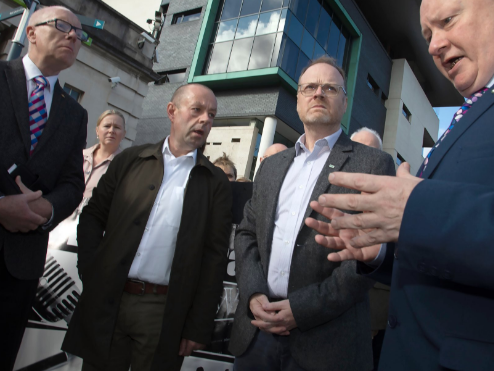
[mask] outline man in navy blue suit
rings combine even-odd
[[[422,0],[421,19],[422,32],[436,66],[466,99],[461,113],[456,114],[450,127],[424,162],[416,177],[409,174],[409,164],[400,165],[395,178],[360,174],[333,173],[328,177],[331,184],[361,191],[366,194],[323,195],[310,206],[331,220],[330,224],[308,218],[305,223],[320,232],[315,241],[334,250],[327,257],[332,261],[358,259],[360,272],[385,283],[392,282],[388,323],[379,370],[389,371],[442,370],[494,370],[494,89],[494,21],[494,0]],[[344,214],[336,209],[365,211],[356,215]]]

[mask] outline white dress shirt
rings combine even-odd
[[[163,145],[164,173],[163,179],[148,220],[138,249],[130,269],[128,277],[134,279],[157,284],[168,285],[172,263],[175,251],[177,236],[180,224],[183,207],[184,192],[190,172],[196,163],[197,155],[197,149],[177,158],[171,152],[169,146],[169,137],[167,137]]]
[[[28,102],[32,92],[36,89],[37,85],[32,79],[38,76],[43,75],[37,66],[31,60],[27,54],[22,60],[24,67],[26,78],[26,82],[28,94]],[[47,118],[49,117],[53,98],[53,94],[55,85],[58,79],[58,75],[53,76],[44,76],[49,84],[44,90],[44,96],[47,114]]]
[[[383,243],[378,254],[374,260],[365,264],[369,266],[369,267],[377,269],[381,265],[385,258],[387,249],[387,244]],[[487,88],[491,88],[494,84],[494,75],[492,78],[486,86]]]
[[[292,256],[295,244],[313,189],[334,145],[342,132],[340,128],[336,133],[317,141],[312,152],[305,147],[305,133],[300,137],[295,145],[296,155],[286,175],[281,188],[276,212],[271,254],[268,272],[268,284],[270,296],[274,298],[287,298],[289,276]]]

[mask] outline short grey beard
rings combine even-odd
[[[304,121],[305,124],[321,126],[320,125],[328,126],[327,125],[331,124],[332,121],[330,116],[324,116],[314,117],[314,116],[311,118],[306,118],[305,123]]]

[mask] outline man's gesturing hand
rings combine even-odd
[[[277,302],[270,303],[265,295],[259,294],[252,296],[250,304],[251,310],[256,320],[250,322],[262,331],[280,335],[289,335],[291,330],[297,326],[288,300],[284,300]],[[256,313],[251,309],[255,309]]]
[[[194,341],[182,338],[180,345],[179,354],[179,356],[190,356],[192,352],[192,351],[204,349],[206,345],[195,342]]]
[[[371,230],[363,230],[347,229],[335,230],[330,223],[321,221],[311,218],[307,218],[305,222],[307,226],[315,230],[320,234],[315,237],[317,243],[326,247],[342,251],[331,253],[328,256],[328,260],[336,262],[348,260],[358,260],[364,262],[368,262],[374,260],[378,254],[380,249],[380,244],[362,248],[356,248],[350,245],[350,241],[354,238]],[[338,217],[342,217],[346,214],[336,209],[323,207],[317,201],[313,201],[309,204],[315,211],[331,220]]]
[[[356,234],[347,241],[351,247],[365,247],[387,242],[396,242],[398,239],[405,206],[412,191],[422,179],[410,175],[408,163],[404,163],[398,168],[396,177],[382,176],[336,172],[329,176],[330,183],[338,186],[358,190],[364,194],[324,194],[319,197],[318,202],[321,207],[334,208],[342,210],[361,211],[365,213],[355,215],[345,214],[334,217],[331,222],[331,227],[335,230],[342,230],[349,229],[360,230],[364,233]]]

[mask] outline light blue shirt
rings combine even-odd
[[[155,284],[168,285],[183,208],[184,193],[191,170],[195,166],[197,158],[197,149],[177,158],[173,155],[169,147],[169,137],[167,137],[163,145],[164,173],[162,182],[154,203],[138,248],[129,272],[128,277]]]
[[[305,146],[305,134],[300,137],[295,145],[296,155],[286,175],[281,188],[277,206],[268,275],[268,284],[270,296],[276,298],[287,298],[288,284],[292,256],[297,236],[302,225],[304,216],[313,190],[319,176],[334,146],[342,131],[340,129],[335,133],[316,142],[311,153]]]

